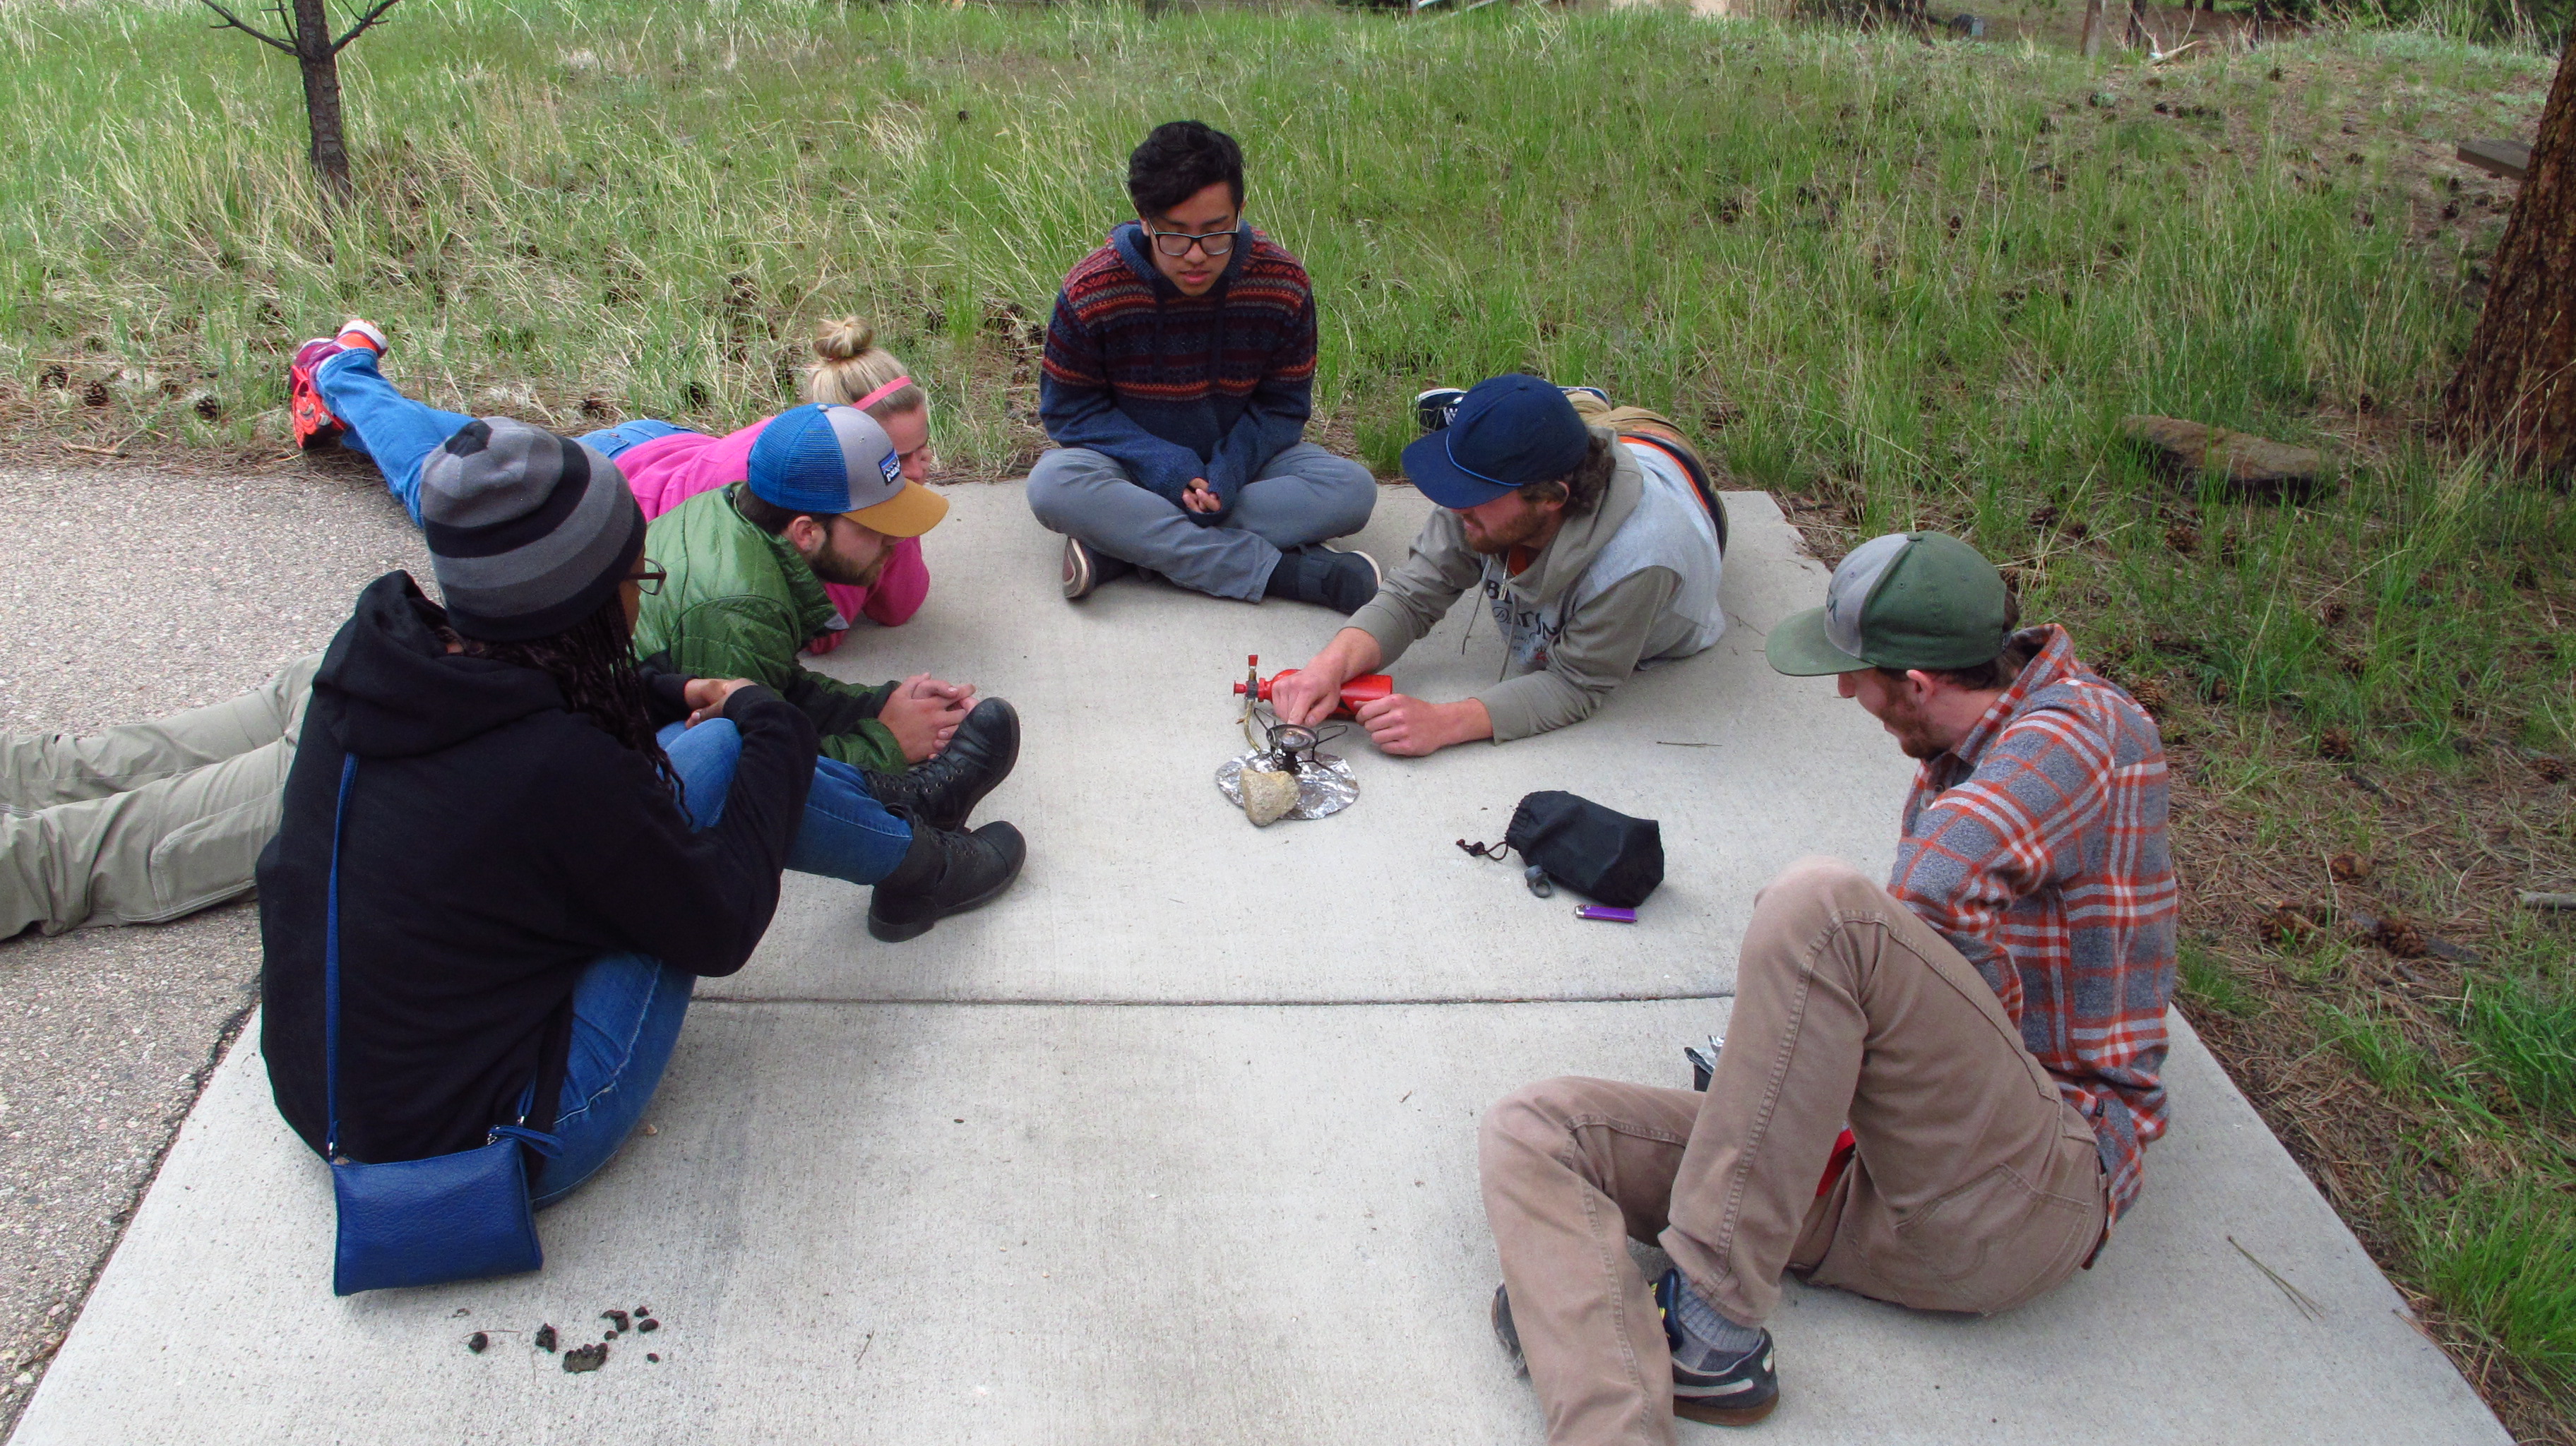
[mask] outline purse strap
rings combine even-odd
[[[339,1130],[337,1101],[340,1007],[339,951],[340,939],[340,857],[347,807],[358,762],[354,752],[345,754],[335,812],[330,867],[326,895],[325,984],[326,1110],[328,1125],[324,1156],[337,1163]]]
[[[357,755],[345,752],[336,807],[326,901],[325,985],[326,1111],[328,1126],[324,1152],[325,1158],[338,1163],[339,1115],[336,1107],[340,1025],[340,859],[347,809],[357,767]],[[536,1080],[532,1078],[521,1096],[516,1123],[491,1127],[486,1143],[511,1137],[551,1159],[561,1155],[560,1137],[524,1126],[533,1103]]]

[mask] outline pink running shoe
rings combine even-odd
[[[290,423],[298,448],[309,451],[336,442],[345,430],[318,393],[316,374],[320,365],[330,358],[357,347],[381,354],[387,349],[383,331],[364,319],[350,318],[335,337],[308,340],[298,350],[290,366]]]

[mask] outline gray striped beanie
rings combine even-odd
[[[462,634],[487,641],[521,641],[560,633],[598,609],[623,581],[643,545],[646,523],[621,471],[606,457],[584,444],[512,419],[495,417],[473,421],[449,437],[422,465],[419,498],[426,540],[451,624]]]

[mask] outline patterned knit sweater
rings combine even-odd
[[[1100,451],[1122,464],[1133,481],[1177,504],[1191,479],[1204,477],[1221,502],[1220,512],[1184,514],[1199,524],[1213,524],[1230,511],[1241,488],[1275,456],[1299,441],[1311,409],[1317,326],[1310,279],[1294,255],[1245,225],[1217,284],[1202,297],[1186,297],[1154,268],[1140,224],[1128,221],[1071,271],[1056,302],[1045,346],[1040,418],[1056,444]]]

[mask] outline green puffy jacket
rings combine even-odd
[[[892,732],[877,716],[895,684],[861,688],[808,670],[797,662],[802,643],[825,630],[837,613],[809,565],[786,540],[765,533],[742,517],[733,503],[740,483],[693,497],[649,524],[645,553],[670,575],[659,594],[644,597],[636,634],[637,654],[666,670],[696,677],[753,679],[781,695],[815,722],[823,754],[857,767],[893,773],[910,766]]]

